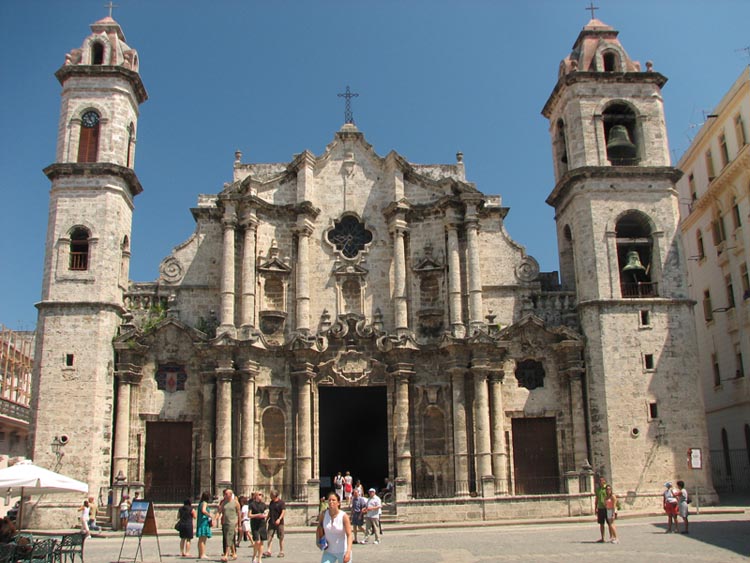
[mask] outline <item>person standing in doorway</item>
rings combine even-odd
[[[380,544],[380,520],[382,503],[380,498],[378,497],[374,488],[369,488],[368,493],[369,497],[366,506],[364,510],[366,526],[365,527],[365,538],[362,543],[367,543],[369,535],[375,535],[374,545]]]
[[[689,534],[688,523],[688,512],[689,496],[684,481],[679,480],[677,483],[678,491],[677,495],[678,501],[678,516],[683,519],[684,527],[683,534]],[[677,522],[677,518],[675,518],[675,531],[678,531]]]
[[[334,488],[336,493],[340,499],[344,498],[344,478],[341,472],[339,471],[333,480]]]
[[[206,550],[207,539],[213,536],[211,531],[212,521],[212,517],[209,508],[210,495],[207,491],[202,493],[197,514],[197,523],[196,534],[198,537],[198,559],[207,559]]]
[[[341,499],[335,492],[330,492],[327,497],[328,508],[320,514],[316,531],[316,544],[323,552],[321,563],[350,563],[352,556],[352,534],[351,523],[348,515],[340,509]]]
[[[267,549],[263,556],[266,557],[272,557],[271,547],[274,536],[278,536],[279,550],[278,557],[284,557],[284,517],[286,512],[285,503],[280,497],[279,491],[274,489],[270,493],[271,499],[268,508],[268,540]]]
[[[353,479],[349,471],[346,471],[344,478],[344,496],[345,504],[349,504],[352,495],[353,483]]]

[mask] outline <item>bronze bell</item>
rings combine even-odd
[[[636,146],[631,142],[627,128],[624,125],[618,124],[612,126],[609,132],[609,139],[607,143],[607,153],[609,160],[615,163],[622,161],[631,161],[636,158]]]
[[[626,258],[627,262],[622,271],[625,272],[631,271],[635,274],[645,274],[646,268],[642,264],[638,252],[634,250],[632,250],[627,253]]]

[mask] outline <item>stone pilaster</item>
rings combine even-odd
[[[574,464],[575,470],[580,470],[583,466],[588,464],[587,442],[585,420],[585,403],[583,394],[582,375],[585,369],[581,357],[580,345],[561,343],[558,349],[558,353],[561,357],[559,361],[560,368],[560,375],[563,376],[563,381],[567,380],[569,397],[569,414],[572,425],[572,437]]]
[[[465,328],[462,322],[461,276],[460,258],[458,236],[458,230],[457,219],[453,210],[449,210],[452,216],[446,218],[447,246],[448,274],[449,315],[450,321],[451,333],[454,337],[461,338],[465,336]]]
[[[409,389],[410,378],[414,373],[412,364],[400,363],[392,366],[391,371],[394,381],[394,389],[393,434],[395,438],[396,472],[398,478],[404,480],[404,492],[407,498],[411,498],[412,469],[411,464],[412,458],[410,436],[410,412]]]
[[[223,232],[223,246],[221,280],[221,315],[219,333],[228,332],[234,336],[235,326],[234,316],[235,312],[235,245],[236,215],[234,205],[227,201],[222,222]]]
[[[453,367],[448,370],[451,376],[452,388],[454,453],[454,465],[456,488],[456,496],[464,497],[469,495],[468,447],[465,382],[465,368]]]
[[[396,332],[400,333],[408,331],[408,316],[406,286],[406,267],[405,244],[405,222],[397,220],[391,228],[391,233],[393,237],[393,288],[392,297],[394,305],[394,324]]]
[[[258,363],[248,360],[240,371],[242,379],[242,396],[239,467],[239,479],[238,488],[239,494],[248,495],[255,483],[254,479],[255,459],[255,397],[256,379],[258,372]]]
[[[309,219],[299,216],[296,230],[298,246],[296,272],[296,329],[301,332],[309,333],[310,329],[310,285],[309,272],[310,268],[309,259],[309,253],[310,237],[313,231],[313,224]]]
[[[314,373],[312,364],[305,363],[297,366],[291,375],[296,379],[298,392],[297,441],[297,467],[295,489],[295,495],[304,492],[308,481],[313,478],[312,471],[312,388],[314,384]]]
[[[131,370],[123,370],[119,369],[116,373],[117,381],[117,410],[115,414],[115,431],[113,449],[113,475],[117,476],[121,471],[128,479],[136,477],[129,475],[130,429],[131,395],[132,385],[140,382],[140,373],[136,374]]]
[[[258,222],[255,209],[247,208],[242,218],[242,225],[244,229],[244,235],[242,261],[241,327],[246,334],[250,333],[255,325],[255,296],[256,274],[256,237]]]
[[[469,302],[469,323],[472,328],[482,328],[485,324],[483,319],[482,290],[482,280],[480,262],[478,234],[479,227],[477,213],[477,202],[467,202],[464,221],[466,230],[467,250],[468,280]]]
[[[489,377],[491,407],[492,417],[492,442],[491,446],[493,469],[495,480],[495,491],[499,496],[508,494],[507,471],[508,464],[505,439],[505,415],[503,403],[503,392],[504,370],[490,370]]]
[[[220,360],[216,373],[216,437],[215,448],[216,452],[215,473],[214,483],[218,491],[224,484],[232,482],[232,401],[231,392],[232,380],[235,373],[231,360]]]
[[[216,374],[212,369],[211,371],[204,371],[201,375],[202,392],[201,403],[201,425],[200,476],[200,481],[201,491],[214,492],[212,477],[213,460],[214,452],[213,446],[214,442],[215,412],[214,413],[215,401],[215,394]]]
[[[474,383],[474,413],[475,441],[475,462],[477,483],[484,483],[486,477],[492,477],[491,442],[488,384],[488,378],[487,369],[483,367],[472,367],[472,371]],[[482,491],[484,497],[491,491]]]

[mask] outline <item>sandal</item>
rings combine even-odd
[[[278,558],[282,558],[286,556],[285,555],[283,552],[280,552],[277,556]]]

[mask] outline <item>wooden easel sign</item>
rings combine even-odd
[[[156,536],[160,562],[162,560],[157,527],[153,503],[146,500],[137,500],[132,503],[119,556],[117,562],[121,561],[121,557],[126,537],[138,537],[138,545],[133,561],[134,563],[140,554],[140,561],[143,561],[143,555],[141,542],[142,536]]]

